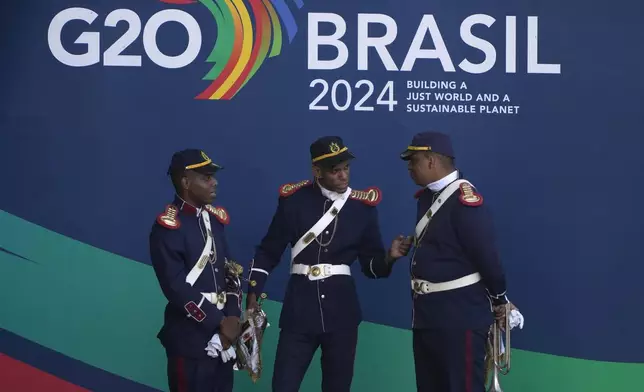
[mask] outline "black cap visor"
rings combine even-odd
[[[424,146],[409,146],[407,149],[400,154],[400,158],[405,161],[410,159],[413,154],[417,152],[426,152],[431,151],[431,148]]]
[[[404,150],[400,155],[400,157],[401,159],[406,161],[410,159],[410,157],[417,151],[408,150]]]
[[[207,165],[191,169],[192,170],[198,173],[207,175],[216,173],[218,171],[223,169],[223,166],[221,166],[211,162],[211,163],[207,164]]]

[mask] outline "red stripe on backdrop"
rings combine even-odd
[[[1,353],[0,354],[0,390],[14,392],[40,391],[55,392],[89,392],[89,390],[80,387],[19,361]]]

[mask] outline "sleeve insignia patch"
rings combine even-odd
[[[225,225],[229,224],[230,222],[230,216],[226,209],[225,208],[220,206],[216,207],[214,207],[211,205],[206,205],[205,207],[208,212],[212,215],[221,223]]]
[[[285,184],[280,187],[279,192],[281,197],[287,197],[293,194],[300,189],[311,184],[311,180],[305,180],[297,183],[293,183]]]
[[[481,195],[474,191],[473,187],[468,183],[462,183],[460,186],[461,195],[460,193],[459,199],[461,203],[467,206],[480,206],[483,202],[483,198]]]
[[[417,199],[419,199],[422,194],[424,193],[427,188],[423,188],[419,189],[414,195],[414,198]]]
[[[363,203],[371,206],[375,206],[381,202],[382,198],[382,193],[379,188],[375,187],[371,187],[364,190],[352,190],[352,191],[349,197],[356,200],[363,202]]]
[[[178,229],[181,225],[181,224],[177,216],[178,212],[178,208],[173,205],[168,205],[165,210],[162,214],[158,215],[157,219],[157,223],[166,228],[171,229]]]
[[[205,312],[201,309],[199,307],[194,301],[189,301],[184,307],[187,312],[188,312],[188,316],[193,318],[198,322],[202,322],[206,317],[206,316]]]

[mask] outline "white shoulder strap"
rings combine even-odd
[[[199,277],[207,264],[211,254],[213,250],[213,242],[214,240],[211,227],[209,213],[204,210],[200,213],[205,224],[207,235],[206,243],[202,252],[197,262],[188,274],[186,278],[186,282],[192,286],[193,286],[196,281]]]
[[[351,188],[348,188],[331,206],[321,218],[317,221],[315,225],[304,234],[292,248],[291,253],[291,261],[293,261],[298,254],[304,249],[332,222],[342,209],[351,194]]]
[[[420,236],[425,228],[429,223],[432,218],[448,198],[459,188],[462,183],[469,183],[468,180],[460,179],[453,182],[449,185],[442,191],[426,213],[422,217],[415,227],[415,231],[416,239],[420,238]]]

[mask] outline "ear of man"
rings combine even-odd
[[[316,179],[320,179],[322,177],[323,173],[323,168],[318,165],[313,165],[312,168],[312,172],[314,176]]]
[[[449,157],[430,151],[425,153],[427,157],[431,162],[433,164],[430,166],[438,166],[447,171],[454,171],[454,165],[453,158]]]

